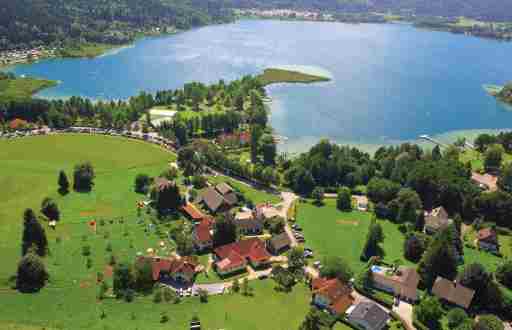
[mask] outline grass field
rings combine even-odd
[[[29,98],[36,93],[41,90],[47,88],[55,86],[57,83],[54,81],[42,79],[30,78],[17,78],[15,79],[4,79],[0,80],[0,99],[9,100],[16,100]]]
[[[264,70],[263,74],[258,76],[263,85],[268,85],[276,83],[308,83],[323,82],[330,81],[330,78],[326,77],[318,76],[295,71],[280,69],[271,68]]]
[[[306,241],[306,246],[312,248],[315,253],[315,259],[320,259],[327,256],[341,256],[347,261],[355,272],[359,271],[364,264],[360,259],[360,255],[362,251],[371,217],[371,213],[359,212],[354,211],[349,213],[338,211],[335,206],[336,200],[325,200],[325,206],[318,207],[309,203],[302,203],[298,205],[297,223],[303,228]],[[384,232],[385,238],[382,246],[385,253],[384,259],[388,262],[392,262],[397,259],[401,259],[406,263],[402,253],[404,237],[399,231],[396,225],[387,221],[379,220]]]
[[[96,57],[101,55],[113,49],[121,47],[118,45],[114,45],[95,43],[82,43],[75,45],[66,47],[60,50],[60,55],[63,57],[79,58],[80,57]]]
[[[483,163],[484,159],[484,155],[483,155],[479,152],[476,150],[467,150],[460,154],[460,161],[464,163],[471,162],[472,168],[475,171],[483,170],[484,166]],[[504,163],[508,163],[512,162],[512,155],[510,154],[505,153],[504,156],[503,161]]]
[[[137,296],[132,304],[109,298],[101,302],[96,301],[96,275],[99,271],[105,274],[107,282],[111,282],[110,268],[106,264],[113,254],[118,261],[132,261],[137,252],[143,252],[148,248],[154,248],[160,256],[173,251],[173,245],[157,232],[165,232],[173,223],[168,225],[160,224],[157,231],[147,230],[151,217],[142,212],[142,223],[137,221],[135,202],[144,198],[132,191],[135,174],[142,172],[157,176],[174,159],[174,155],[147,143],[106,136],[60,135],[0,141],[0,184],[3,188],[0,194],[0,256],[4,260],[0,271],[0,301],[5,302],[0,313],[0,328],[9,330],[62,329],[139,329],[143,330],[164,329],[186,329],[192,315],[199,315],[205,329],[258,329],[281,330],[296,329],[309,309],[310,294],[304,285],[299,285],[289,294],[275,292],[272,280],[250,282],[255,296],[228,295],[210,298],[207,304],[200,303],[197,297],[183,300],[180,304],[154,304],[151,296]],[[45,258],[51,282],[38,294],[21,294],[10,289],[8,280],[15,272],[20,253],[22,213],[27,206],[38,210],[41,201],[46,195],[56,199],[61,209],[62,218],[54,232],[45,225],[51,254]],[[95,187],[90,194],[73,193],[61,197],[56,191],[58,170],[63,169],[71,176],[73,165],[82,160],[90,160],[96,169]],[[90,246],[92,263],[89,268],[82,253],[83,246]],[[87,222],[92,219],[99,220],[96,232],[91,229]],[[170,322],[160,323],[161,312],[167,313]],[[158,246],[163,239],[166,243],[164,248]],[[101,319],[102,311],[106,317]]]

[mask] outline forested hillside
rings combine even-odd
[[[231,11],[224,9],[224,0],[0,0],[0,50],[18,47],[24,47],[68,41],[81,41],[101,43],[122,44],[134,38],[136,34],[148,29],[174,27],[181,29],[229,20]]]
[[[512,1],[506,0],[395,0],[230,0],[233,7],[250,8],[258,7],[261,8],[285,8],[308,9],[339,11],[366,12],[384,12],[391,11],[395,13],[405,13],[430,16],[442,16],[446,17],[455,16],[464,16],[486,20],[501,21],[512,20]]]

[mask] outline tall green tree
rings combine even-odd
[[[251,162],[255,164],[258,160],[259,152],[259,141],[261,137],[262,133],[262,128],[258,125],[252,125],[250,131],[250,142]]]
[[[125,297],[124,296],[128,290],[133,290],[135,282],[134,274],[133,270],[131,266],[125,263],[119,263],[114,267],[113,282],[113,291],[117,298]]]
[[[491,311],[500,311],[503,306],[504,297],[498,285],[494,280],[492,274],[487,271],[484,266],[478,263],[472,263],[464,267],[464,271],[459,276],[457,281],[463,285],[476,291],[472,303],[472,307],[485,309]]]
[[[457,274],[457,266],[458,262],[456,255],[455,247],[453,245],[452,236],[448,230],[443,230],[436,235],[433,241],[423,255],[418,266],[418,272],[424,285],[428,288],[431,288],[434,282],[438,276],[453,280]]]
[[[498,144],[494,144],[487,148],[487,149],[484,154],[484,167],[486,171],[495,171],[499,169],[501,165],[503,157],[504,151],[503,147],[502,146]]]
[[[264,165],[269,166],[275,165],[275,160],[277,153],[277,148],[273,137],[269,134],[265,134],[260,138],[259,145],[260,143],[261,152],[263,156],[263,161]]]
[[[351,211],[352,209],[352,203],[351,192],[349,188],[347,187],[343,187],[338,190],[336,204],[338,210],[343,211]]]
[[[93,166],[90,162],[85,162],[75,166],[74,171],[74,175],[73,190],[80,192],[87,192],[91,191],[94,184],[95,174]]]
[[[57,221],[60,220],[60,212],[57,203],[52,199],[47,197],[42,201],[41,208],[41,213],[45,215],[49,220]]]
[[[494,315],[487,314],[489,315],[483,315],[479,317],[474,327],[474,330],[504,330],[504,326],[502,321],[497,317]]]
[[[422,300],[418,305],[414,307],[414,315],[416,319],[428,327],[428,329],[440,329],[440,321],[444,313],[442,306],[438,299],[434,297],[428,297]]]
[[[23,257],[19,263],[17,271],[16,281],[16,285],[17,289],[21,292],[34,292],[38,291],[45,286],[46,282],[49,278],[49,275],[47,271],[44,263],[40,257],[36,254],[34,250],[30,250]]]
[[[151,191],[151,197],[154,206],[160,216],[166,215],[170,213],[176,212],[183,203],[183,199],[180,193],[179,186],[174,182],[168,180],[164,178],[157,178],[153,187]]]
[[[214,234],[213,236],[214,246],[218,247],[224,245],[235,242],[238,238],[239,235],[238,230],[233,217],[226,213],[218,217],[215,226]]]
[[[46,256],[48,249],[48,243],[45,231],[44,229],[38,220],[33,210],[31,209],[26,209],[24,213],[23,225],[22,244],[22,254],[23,256],[28,252],[31,247],[35,246],[35,252],[40,256]]]
[[[58,190],[61,195],[64,195],[68,193],[69,191],[69,185],[70,187],[69,181],[66,174],[62,169],[59,173],[58,181],[59,189],[60,190]]]
[[[382,250],[379,244],[384,241],[384,236],[382,228],[377,222],[374,216],[371,221],[369,226],[365,244],[361,256],[361,260],[368,261],[371,257],[376,256],[382,256]]]

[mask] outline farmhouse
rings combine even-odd
[[[347,318],[348,322],[353,323],[356,327],[370,330],[378,330],[383,329],[386,325],[390,318],[387,312],[380,307],[376,303],[370,302],[362,302],[357,305],[351,308],[347,312]]]
[[[477,239],[479,248],[490,252],[497,253],[499,252],[499,244],[497,232],[492,228],[486,228],[478,231],[477,235]]]
[[[186,203],[186,205],[182,206],[181,209],[185,216],[195,223],[199,223],[205,216],[202,212],[195,207],[192,203]]]
[[[238,198],[236,194],[230,186],[225,183],[221,183],[215,187],[210,187],[204,190],[200,195],[197,202],[203,204],[210,212],[215,213],[229,210],[238,203]]]
[[[272,254],[277,255],[278,255],[286,251],[290,248],[291,244],[290,238],[286,232],[273,236],[270,240],[267,241],[267,248]]]
[[[418,300],[417,288],[420,278],[414,267],[400,267],[396,270],[391,269],[379,266],[373,266],[371,268],[374,287],[394,294],[407,301],[414,302]]]
[[[218,273],[224,275],[242,270],[249,264],[254,267],[257,268],[268,263],[270,259],[270,255],[265,248],[265,244],[258,238],[252,238],[250,239],[244,240],[219,247],[214,250],[214,257],[216,261],[215,265]]]
[[[497,190],[497,176],[493,175],[487,173],[482,175],[476,172],[473,172],[471,178],[472,181],[476,184],[482,189],[486,191],[492,192]]]
[[[311,285],[313,296],[313,304],[322,310],[326,310],[333,315],[341,315],[353,304],[354,300],[351,294],[353,290],[348,284],[344,283],[337,279],[317,278],[312,281]]]
[[[446,210],[442,206],[432,210],[431,212],[425,212],[425,223],[424,232],[428,234],[432,235],[443,229],[447,228],[452,222]]]
[[[172,258],[150,257],[143,257],[139,257],[138,262],[144,262],[147,260],[151,261],[153,280],[156,281],[163,281],[171,279],[176,282],[186,284],[192,284],[196,275],[199,271],[199,264],[194,260],[190,258]]]
[[[204,217],[201,222],[197,224],[194,228],[193,233],[193,238],[194,246],[198,251],[202,251],[207,250],[212,248],[213,244],[213,234],[214,226],[215,222],[213,218],[209,217]]]
[[[252,218],[252,219],[239,220],[235,222],[237,227],[239,231],[242,235],[258,235],[262,234],[264,226],[263,221],[256,219]]]
[[[444,301],[451,304],[467,309],[470,305],[475,293],[472,289],[466,287],[460,284],[455,281],[451,281],[447,279],[438,276],[432,289],[432,293],[439,298]]]

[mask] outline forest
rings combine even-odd
[[[96,0],[17,0],[15,1],[3,1],[0,10],[0,51],[15,48],[26,48],[43,45],[58,45],[88,42],[92,43],[123,44],[130,42],[141,33],[154,28],[170,28],[184,29],[219,22],[225,22],[231,20],[231,11],[225,8],[223,1],[215,0],[202,1],[192,0],[115,0],[108,1]]]

